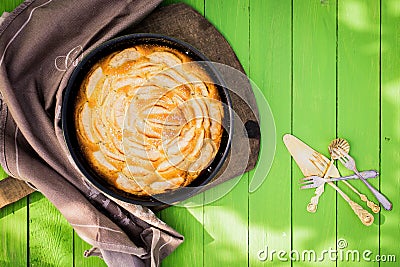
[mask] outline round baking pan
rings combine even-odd
[[[62,111],[62,127],[65,141],[71,156],[74,162],[85,177],[89,181],[101,191],[112,197],[129,203],[147,206],[152,206],[166,204],[173,204],[191,197],[214,178],[222,166],[227,157],[230,149],[233,126],[233,121],[232,106],[228,90],[224,86],[225,84],[218,72],[204,55],[199,51],[190,45],[180,40],[166,36],[155,34],[131,34],[112,39],[102,44],[86,55],[76,67],[70,77],[66,88],[64,92]],[[197,61],[213,80],[217,88],[224,107],[224,117],[223,121],[224,129],[219,150],[210,165],[202,171],[198,177],[188,186],[165,192],[161,194],[150,196],[140,196],[129,193],[114,187],[93,170],[86,160],[78,142],[74,119],[75,102],[83,81],[93,66],[103,58],[115,52],[141,44],[149,44],[169,47],[175,49],[188,55],[193,61]]]

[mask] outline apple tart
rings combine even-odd
[[[75,109],[75,125],[81,150],[91,167],[106,181],[117,188],[136,195],[154,195],[188,185],[212,162],[219,148],[223,130],[222,126],[223,110],[217,88],[205,70],[184,53],[168,47],[146,44],[142,44],[114,53],[95,64],[82,83]]]

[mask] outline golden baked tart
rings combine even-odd
[[[75,125],[81,150],[92,168],[110,184],[119,189],[137,195],[154,195],[188,185],[212,162],[219,148],[223,131],[222,127],[223,109],[217,89],[206,71],[185,54],[168,47],[149,44],[141,44],[112,54],[95,64],[82,83],[75,107]]]

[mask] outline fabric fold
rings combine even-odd
[[[0,162],[9,175],[19,179],[29,181],[51,201],[69,222],[81,238],[98,249],[109,266],[158,266],[159,262],[171,252],[183,241],[183,237],[160,221],[151,210],[136,206],[132,209],[139,209],[150,221],[145,222],[121,207],[87,183],[80,173],[70,161],[62,138],[59,120],[60,104],[62,100],[62,94],[71,72],[80,58],[99,44],[113,37],[126,28],[139,22],[161,2],[161,0],[144,1],[140,0],[133,1],[75,0],[70,1],[56,0],[37,0],[25,2],[5,18],[0,28],[0,89],[1,95]],[[154,253],[150,250],[155,246],[152,243],[165,245],[162,253]],[[142,240],[140,236],[151,236],[151,239]],[[163,240],[173,240],[168,244]]]

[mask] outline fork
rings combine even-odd
[[[370,226],[374,221],[374,216],[373,216],[367,211],[357,203],[350,199],[348,195],[344,192],[332,182],[328,182],[328,184],[338,192],[340,196],[342,196],[345,201],[349,204],[351,208],[358,217],[363,224],[367,226]],[[316,165],[320,165],[321,169],[324,165],[325,161],[321,154],[317,153],[315,153],[314,158],[314,162]],[[331,160],[329,164],[332,164],[333,160]]]
[[[353,201],[348,197],[346,193],[345,193],[332,182],[329,181],[328,184],[337,191],[350,206],[354,212],[358,217],[363,224],[369,226],[374,222],[374,218],[369,212],[364,209],[357,203]],[[313,163],[317,166],[320,170],[325,168],[326,164],[332,164],[333,160],[328,163],[326,161],[320,153],[314,153]],[[321,191],[316,190],[316,195],[312,197],[311,201],[308,205],[307,210],[310,211],[308,208],[314,206],[315,209],[311,212],[315,212],[316,206],[317,205],[319,196],[322,194],[324,186],[322,186],[317,188],[317,189],[321,188]],[[324,176],[328,176],[326,174],[330,172],[328,168]],[[327,166],[330,168],[330,165]]]
[[[327,182],[341,181],[345,180],[354,179],[358,179],[358,175],[352,175],[348,176],[335,178],[328,178],[330,179],[320,177],[318,176],[311,176],[301,179],[302,183],[301,184],[301,189],[306,189],[319,187],[321,185]],[[367,179],[370,178],[374,178],[378,176],[379,174],[378,172],[374,170],[369,171],[360,172],[362,176]]]
[[[346,181],[349,179],[358,179],[358,175],[353,175],[349,176],[336,178],[332,178],[328,179],[317,176],[311,176],[301,179],[303,181],[301,189],[317,188],[317,189],[325,183],[335,181],[342,181],[354,192],[359,196],[362,201],[366,203],[369,208],[375,213],[378,213],[380,210],[380,206],[369,200],[368,199],[364,194],[362,194],[348,182]],[[373,170],[371,171],[365,171],[361,173],[362,175],[365,179],[377,177],[379,173]]]
[[[393,209],[392,208],[392,203],[382,194],[363,178],[363,177],[357,170],[355,161],[351,156],[341,149],[340,148],[333,151],[338,156],[338,160],[348,169],[354,172],[367,187],[374,195],[379,202],[380,202],[384,209],[389,210]]]

